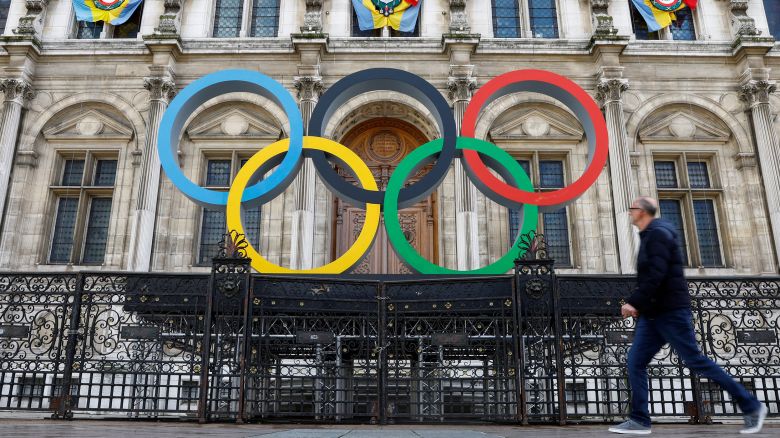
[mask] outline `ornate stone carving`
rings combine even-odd
[[[164,0],[164,11],[162,15],[160,15],[159,24],[155,31],[157,34],[164,35],[179,35],[180,19],[180,13],[182,6],[183,0]]]
[[[734,31],[735,37],[750,36],[759,36],[762,32],[756,28],[754,19],[747,14],[748,4],[748,0],[730,0],[729,8],[731,12],[732,24]]]
[[[623,92],[629,89],[629,82],[625,79],[611,78],[613,79],[602,79],[597,86],[597,94],[596,99],[600,102],[602,106],[612,102],[620,100]]]
[[[309,100],[317,100],[324,90],[321,77],[307,76],[302,76],[294,78],[294,85],[297,91],[297,96],[300,101]]]
[[[450,100],[454,101],[468,101],[471,97],[473,92],[476,88],[476,79],[470,75],[465,77],[452,77],[448,78],[447,87],[448,87]]]
[[[0,80],[0,91],[4,93],[5,101],[14,101],[20,103],[33,99],[34,95],[34,91],[31,85],[25,80],[14,78],[8,78]]]
[[[321,34],[323,30],[322,17],[322,10],[323,0],[305,0],[306,10],[304,16],[304,24],[300,28],[301,32],[305,34]]]
[[[13,29],[13,33],[19,35],[35,36],[39,35],[43,24],[44,14],[50,0],[26,0],[26,14],[19,19],[19,23],[17,28]]]
[[[740,87],[740,98],[751,106],[758,104],[769,104],[769,97],[776,89],[776,84],[774,81],[762,80],[751,80]]]
[[[144,88],[150,92],[150,100],[162,100],[168,102],[176,95],[176,88],[174,83],[170,78],[162,77],[146,77],[144,80]]]
[[[467,14],[465,10],[466,4],[466,0],[449,0],[450,8],[450,21],[449,30],[450,34],[470,34],[470,28]]]
[[[593,24],[593,32],[595,37],[609,37],[614,36],[618,33],[618,29],[613,24],[613,17],[609,15],[608,11],[609,1],[611,0],[591,0],[591,12]]]

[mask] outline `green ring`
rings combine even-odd
[[[453,270],[439,266],[422,257],[407,240],[401,228],[398,216],[397,198],[406,178],[420,162],[442,150],[443,139],[437,139],[422,145],[415,149],[401,161],[391,176],[386,189],[384,201],[384,221],[388,238],[400,259],[406,262],[413,269],[421,274],[503,274],[513,268],[515,259],[521,257],[520,236],[536,229],[538,214],[538,207],[527,204],[523,205],[523,225],[510,250],[498,260],[484,267],[472,270]],[[467,137],[457,137],[457,149],[465,149],[474,150],[491,158],[510,171],[516,185],[522,190],[533,191],[533,185],[519,164],[505,151],[490,142]]]

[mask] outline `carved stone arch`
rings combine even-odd
[[[514,93],[498,98],[483,109],[478,118],[475,133],[476,138],[487,139],[489,135],[507,128],[516,118],[526,116],[540,116],[551,124],[560,127],[567,126],[566,133],[570,135],[576,135],[575,132],[584,133],[581,125],[574,114],[560,102],[552,98],[534,93],[523,92]]]
[[[348,132],[361,123],[374,118],[396,118],[413,124],[429,139],[442,137],[438,127],[431,114],[425,106],[413,98],[395,93],[383,91],[376,91],[366,93],[349,100],[338,110],[334,114],[324,131],[324,136],[328,138],[339,139],[345,136]]]
[[[286,113],[272,101],[259,95],[247,93],[228,93],[210,100],[196,109],[185,123],[185,131],[189,133],[203,127],[209,123],[209,119],[217,117],[239,116],[244,117],[250,127],[254,126],[258,130],[257,133],[266,132],[273,130],[278,130],[275,136],[279,138],[285,138],[289,136],[289,123]]]
[[[124,119],[126,123],[133,131],[132,139],[134,139],[133,146],[137,149],[143,145],[146,139],[146,121],[139,111],[122,97],[112,94],[104,93],[89,92],[74,94],[53,104],[30,121],[30,125],[24,128],[20,140],[20,151],[34,152],[37,138],[43,133],[47,126],[52,126],[52,120],[56,121],[58,117],[79,106],[86,111],[92,111],[94,106],[104,105]]]
[[[43,137],[48,141],[89,140],[105,140],[130,141],[133,135],[133,130],[126,120],[114,107],[105,104],[93,103],[82,108],[70,107],[53,116],[43,128]]]
[[[562,109],[548,103],[538,102],[527,102],[509,108],[494,120],[488,132],[491,140],[553,140],[577,143],[583,139],[584,131],[575,117]]]
[[[737,153],[744,154],[753,154],[750,137],[744,126],[729,112],[714,100],[701,96],[689,94],[682,95],[676,94],[662,94],[649,99],[634,112],[628,119],[626,125],[628,136],[628,147],[633,152],[637,152],[637,141],[646,127],[650,128],[660,120],[653,119],[653,115],[664,109],[670,109],[683,106],[695,110],[691,120],[696,121],[696,111],[701,115],[708,115],[723,124],[718,130],[729,133],[734,139]],[[692,115],[689,110],[688,116]]]
[[[274,141],[284,136],[280,121],[272,114],[263,108],[252,103],[229,101],[210,106],[197,113],[190,121],[185,130],[189,139],[248,139],[264,141]]]

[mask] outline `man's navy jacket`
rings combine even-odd
[[[669,222],[662,219],[655,219],[640,233],[641,241],[637,262],[637,285],[635,291],[626,301],[637,309],[640,315],[647,316],[654,316],[669,310],[690,307],[690,298],[688,290],[688,285],[683,272],[683,258],[677,234],[673,227]]]

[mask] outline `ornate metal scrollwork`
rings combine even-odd
[[[228,259],[248,259],[246,251],[248,244],[244,234],[240,234],[235,230],[230,230],[229,232],[224,234],[222,239],[218,244],[219,249],[215,258]]]
[[[538,234],[533,230],[520,236],[520,247],[523,252],[522,258],[519,260],[548,260],[547,243],[543,234]]]

